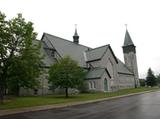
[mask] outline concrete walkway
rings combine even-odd
[[[60,104],[46,105],[40,106],[28,107],[13,109],[0,110],[0,116],[8,115],[13,114],[28,112],[38,111],[52,109],[61,108],[70,106],[79,105],[85,104],[98,102],[102,101],[115,99],[129,96],[138,95],[140,94],[152,92],[153,91],[146,91],[144,92],[136,93],[125,95],[113,97],[106,98],[93,100],[79,102],[75,102],[66,104]]]

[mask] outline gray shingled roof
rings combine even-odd
[[[78,44],[76,44],[72,42],[58,37],[45,33],[44,34],[42,40],[43,41],[49,46],[49,48],[57,49],[56,50],[60,55],[62,57],[67,56],[67,55],[71,57],[73,59],[77,61],[81,67],[86,67],[86,63],[84,53],[86,50],[91,49],[91,48]]]
[[[46,48],[53,49],[57,50],[57,51],[60,55],[62,57],[69,55],[72,58],[78,62],[81,67],[86,67],[86,61],[91,61],[99,59],[102,57],[109,47],[109,45],[102,46],[94,49],[92,49],[88,47],[78,44],[76,44],[72,42],[55,36],[48,34],[44,33],[44,34],[41,41],[37,40],[34,41],[34,44],[36,44],[40,42],[42,46],[41,49],[41,51],[44,56],[43,62],[45,66],[49,67],[50,66],[54,63],[54,58],[50,55],[46,49]],[[90,70],[87,75],[86,78],[96,78],[100,77],[105,70],[104,68],[97,68]],[[118,72],[121,73],[129,74],[133,74],[123,62],[118,59],[118,65],[117,63]],[[89,49],[91,50],[88,50]]]
[[[134,45],[128,31],[127,29],[126,31],[124,43],[123,47],[124,46]]]
[[[106,46],[97,47],[99,48],[92,49],[88,51],[86,51],[87,61],[92,61],[101,59],[104,54],[108,48],[110,46],[108,45],[104,45]]]
[[[42,59],[43,62],[46,67],[50,67],[54,62],[55,64],[55,60],[53,56],[52,57],[50,53],[46,48],[47,46],[46,45],[42,40],[41,44],[42,44],[41,52],[43,53],[44,57],[44,59]]]
[[[133,75],[133,74],[123,62],[117,58],[118,60],[117,69],[119,74],[120,73],[129,74]]]
[[[104,74],[105,70],[105,68],[95,68],[91,69],[88,73],[87,72],[86,79],[94,79],[99,78]]]

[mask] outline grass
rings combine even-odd
[[[84,93],[76,95],[72,95],[67,98],[64,97],[64,95],[54,95],[38,96],[19,97],[11,97],[7,100],[3,103],[5,104],[0,104],[0,110],[5,109],[19,108],[26,107],[38,106],[42,105],[57,104],[63,104],[77,102],[91,100],[99,99],[104,98],[117,96],[129,94],[134,93],[147,91],[152,90],[158,90],[154,88],[137,88],[135,89],[126,89],[120,90],[116,92],[104,93]]]

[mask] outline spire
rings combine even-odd
[[[74,36],[78,36],[77,29],[77,24],[75,24],[75,32]]]
[[[131,38],[127,29],[127,25],[126,24],[126,29],[125,38],[123,46],[125,46],[134,45]]]
[[[132,52],[136,53],[136,51],[135,47],[136,47],[132,41],[132,40],[127,29],[127,24],[126,27],[126,31],[125,36],[124,43],[122,47],[123,49],[123,53],[127,53]]]
[[[73,38],[73,42],[77,44],[79,43],[79,37],[77,31],[77,25],[75,23],[75,32]]]

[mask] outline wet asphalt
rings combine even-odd
[[[138,95],[127,97],[116,99],[89,104],[74,106],[64,108],[47,110],[43,111],[32,112],[26,113],[17,114],[5,116],[1,116],[0,119],[160,119],[160,92],[151,92],[153,93],[149,93]]]

